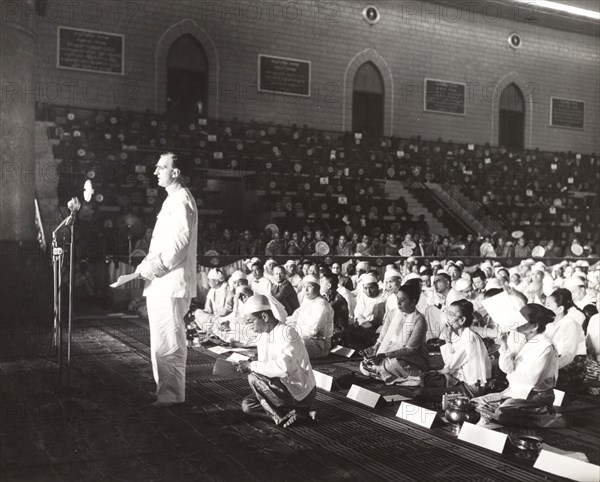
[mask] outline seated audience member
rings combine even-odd
[[[282,303],[288,315],[291,315],[299,306],[298,296],[290,281],[286,277],[285,269],[281,266],[276,266],[273,270],[274,283],[271,288],[271,293],[276,299]]]
[[[385,290],[387,294],[387,298],[384,307],[384,312],[383,323],[385,323],[387,318],[392,318],[398,309],[398,304],[396,296],[395,296],[401,286],[402,276],[400,272],[392,268],[385,271],[384,276]]]
[[[317,393],[316,383],[307,351],[298,333],[292,327],[281,322],[274,317],[268,300],[264,296],[256,295],[249,298],[244,305],[245,322],[253,325],[254,331],[259,334],[257,345],[257,361],[243,361],[239,363],[238,370],[248,374],[248,381],[253,393],[245,398],[242,403],[242,410],[247,416],[271,419],[278,425],[288,427],[298,421],[311,419],[316,420],[316,412],[311,409]]]
[[[444,270],[439,269],[435,274],[433,283],[435,292],[434,295],[433,305],[428,307],[425,311],[425,317],[428,325],[427,338],[430,339],[439,338],[443,327],[446,323],[445,312],[452,302],[465,298],[462,294],[451,286],[451,279],[449,274]]]
[[[292,315],[287,318],[287,322],[296,329],[302,338],[306,346],[307,351],[311,359],[321,358],[327,356],[331,349],[331,341],[334,330],[334,312],[331,306],[320,294],[320,284],[319,279],[312,275],[307,275],[303,280],[303,284],[304,296],[300,306]]]
[[[472,284],[475,295],[480,300],[482,299],[486,289],[486,281],[487,277],[483,271],[478,268],[471,276]]]
[[[448,324],[445,328],[444,338],[446,342],[440,349],[444,363],[443,369],[435,372],[428,372],[422,375],[422,383],[425,388],[420,390],[419,397],[426,400],[435,401],[440,401],[444,392],[449,388],[460,386],[461,391],[470,398],[483,395],[487,381],[491,376],[491,362],[482,338],[472,329],[474,309],[471,302],[464,299],[452,303],[446,312]]]
[[[209,314],[213,314],[217,316],[225,316],[233,311],[233,294],[226,282],[224,273],[220,269],[214,268],[209,271],[207,276],[210,289],[207,295],[204,311]]]
[[[296,291],[300,290],[300,286],[302,278],[297,272],[298,262],[293,260],[288,260],[284,265],[286,272],[287,279],[288,279]]]
[[[256,294],[270,295],[271,291],[272,283],[268,279],[264,277],[264,268],[263,264],[259,259],[255,258],[250,262],[251,276],[250,285]]]
[[[552,293],[546,300],[546,307],[556,315],[554,321],[547,325],[545,334],[554,342],[559,358],[558,362],[559,372],[556,388],[568,392],[580,389],[586,374],[586,355],[585,334],[582,326],[574,317],[583,314],[574,304],[570,290],[559,288]]]
[[[367,355],[360,365],[360,370],[365,375],[380,379],[389,385],[394,383],[413,386],[420,384],[420,375],[429,368],[428,350],[426,344],[426,323],[423,315],[415,309],[420,295],[419,289],[413,285],[403,285],[393,297],[397,297],[398,309],[392,319],[389,319],[383,327],[375,345],[366,351]]]
[[[348,290],[353,292],[354,288],[352,282],[349,276],[343,274],[341,265],[338,261],[331,264],[331,272],[338,276],[338,286],[342,286]]]
[[[332,338],[332,345],[344,344],[349,320],[349,308],[346,299],[338,291],[338,279],[336,275],[330,272],[326,272],[320,280],[320,294],[329,302],[333,309],[334,313],[334,334]]]
[[[353,322],[348,327],[346,340],[348,344],[355,348],[360,349],[371,346],[376,338],[376,332],[378,327],[382,324],[385,311],[385,304],[386,298],[385,293],[381,292],[378,285],[377,278],[373,275],[368,273],[361,276],[359,285],[361,286],[363,292],[357,295]]]
[[[275,279],[273,271],[277,263],[274,259],[269,259],[265,261],[264,266],[264,272],[263,276],[267,279],[273,284],[275,283]]]
[[[502,335],[500,341],[500,368],[507,374],[508,388],[501,393],[492,393],[473,399],[482,417],[480,424],[484,425],[491,420],[507,425],[546,427],[566,427],[566,420],[562,415],[556,414],[553,409],[554,395],[554,388],[558,375],[558,355],[554,344],[544,333],[547,325],[553,321],[555,314],[540,304],[528,304],[519,311],[528,322],[516,329],[517,332],[525,335],[526,341],[517,353],[511,352],[507,344],[508,332]]]
[[[357,301],[354,316],[354,322],[359,326],[363,328],[376,330],[381,325],[385,311],[385,302],[387,297],[386,293],[380,290],[377,278],[372,274],[368,273],[361,276],[360,281],[363,291],[357,297]]]
[[[361,261],[356,264],[356,272],[351,278],[354,287],[357,294],[361,292],[360,279],[362,275],[367,273],[370,269],[370,263],[366,261]],[[350,266],[347,267],[350,268]]]
[[[597,313],[591,317],[587,326],[586,341],[587,352],[592,360],[596,362],[600,362],[600,315]],[[596,302],[597,308],[600,308],[600,292],[598,292]]]
[[[577,307],[583,310],[583,308],[589,304],[593,304],[595,300],[592,294],[587,294],[586,283],[583,277],[576,274],[574,274],[565,281],[564,287],[570,290],[572,294],[573,300]]]
[[[347,237],[343,234],[341,234],[338,239],[338,242],[334,249],[333,254],[336,256],[353,256],[353,246],[347,242]]]

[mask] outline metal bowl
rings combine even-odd
[[[515,447],[517,456],[528,459],[533,459],[537,458],[541,450],[543,445],[543,441],[540,437],[534,436],[520,436],[513,443]]]
[[[455,399],[450,400],[445,411],[445,418],[451,423],[460,425],[465,422],[477,423],[481,415],[476,411],[469,398],[465,397],[460,397]]]

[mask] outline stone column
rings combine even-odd
[[[47,259],[37,246],[34,207],[35,171],[35,83],[34,72],[37,53],[37,36],[34,30],[37,17],[35,0],[0,0],[0,248],[1,252],[0,279],[0,313],[15,315],[30,313],[40,307],[35,303],[41,293],[33,291],[40,288],[40,271],[46,269]],[[43,288],[51,293],[52,285]]]

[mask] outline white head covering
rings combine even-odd
[[[463,278],[461,278],[455,281],[455,289],[462,292],[463,291],[468,290],[471,286],[471,281],[468,281],[470,280]]]
[[[231,275],[230,280],[232,283],[241,279],[247,279],[247,275],[242,271],[241,270],[237,270]]]
[[[366,261],[361,261],[357,263],[356,267],[357,271],[359,270],[368,271],[370,266],[369,267],[369,263]]]
[[[268,300],[264,295],[256,294],[247,299],[243,306],[242,310],[245,315],[253,313],[271,310],[271,307]]]
[[[387,281],[392,279],[393,278],[401,278],[402,276],[400,272],[395,269],[392,268],[385,271],[384,276],[384,281]]]
[[[486,291],[492,289],[503,289],[503,286],[502,281],[497,278],[492,278],[487,280],[485,289]]]
[[[304,277],[301,284],[312,283],[317,285],[320,286],[320,282],[318,278],[313,275],[308,275]]]
[[[214,268],[213,268],[207,273],[207,278],[221,282],[225,281],[225,277],[222,271],[218,269]]]
[[[372,274],[368,273],[364,273],[359,279],[363,286],[368,284],[375,283],[377,284],[378,282],[377,278]]]

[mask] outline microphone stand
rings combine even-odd
[[[67,204],[72,213],[59,224],[52,234],[53,287],[54,307],[54,329],[52,342],[57,351],[58,373],[58,385],[62,384],[63,357],[62,314],[62,303],[61,299],[62,283],[62,266],[64,258],[64,249],[58,246],[57,237],[57,232],[65,226],[70,226],[69,281],[68,322],[67,365],[67,388],[70,384],[70,367],[72,335],[72,319],[74,272],[74,248],[75,244],[74,239],[76,215],[81,206],[79,200],[75,198]]]

